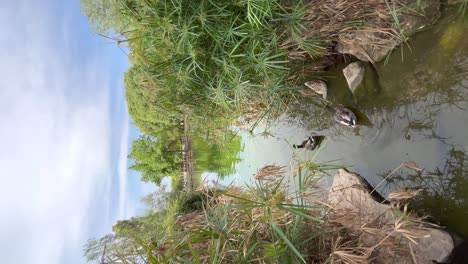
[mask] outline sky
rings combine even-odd
[[[13,1],[0,1],[0,99],[0,248],[3,263],[85,263],[82,253],[83,244],[90,238],[104,236],[118,219],[126,219],[142,212],[143,207],[139,201],[144,194],[153,190],[153,186],[141,183],[138,174],[128,171],[128,150],[132,139],[138,136],[138,130],[132,126],[126,109],[123,86],[123,74],[129,66],[126,55],[115,46],[92,32],[85,17],[80,14],[79,0],[68,1],[58,0],[17,0]]]

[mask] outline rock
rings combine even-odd
[[[369,194],[371,186],[359,175],[347,172],[346,170],[340,169],[334,178],[334,180],[328,194],[328,202],[334,209],[331,213],[329,220],[336,221],[346,226],[357,228],[378,218],[382,215],[388,213],[389,206],[378,202]],[[340,218],[345,215],[344,219]]]
[[[351,63],[343,69],[343,73],[347,81],[348,85],[350,89],[353,93],[354,94],[356,89],[362,82],[364,77],[365,71],[365,69],[363,65],[359,62],[355,62]]]
[[[415,263],[433,263],[433,259],[440,262],[449,256],[454,248],[454,244],[450,234],[432,225],[426,223],[405,212],[375,199],[383,199],[378,196],[373,197],[370,193],[372,189],[365,179],[356,174],[340,168],[329,191],[328,201],[332,209],[328,217],[329,222],[340,224],[359,234],[360,244],[368,249],[368,256],[372,263]]]
[[[339,53],[348,54],[353,55],[362,61],[367,61],[375,63],[381,60],[386,57],[388,53],[392,50],[399,44],[399,40],[395,38],[389,38],[381,33],[377,32],[363,31],[357,31],[340,36],[340,40],[337,44],[336,48]]]
[[[323,99],[327,99],[327,85],[324,81],[320,80],[315,80],[311,81],[308,81],[304,83],[304,84],[314,92],[317,94],[322,95]]]
[[[433,263],[433,260],[440,262],[449,257],[454,248],[454,243],[450,235],[445,231],[437,229],[432,229],[428,231],[428,235],[417,240],[418,244],[413,247],[415,256],[416,256],[417,263]]]

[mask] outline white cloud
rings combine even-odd
[[[118,219],[125,219],[132,215],[135,215],[135,211],[127,205],[128,197],[128,191],[127,193],[128,185],[127,164],[128,148],[129,148],[128,144],[129,124],[128,120],[128,116],[126,116],[124,124],[123,124],[121,141],[120,143],[118,165],[119,187],[119,204]]]
[[[65,248],[81,248],[88,237],[87,229],[90,219],[90,208],[100,205],[105,211],[108,204],[104,199],[110,197],[111,172],[110,147],[111,135],[109,83],[105,81],[110,79],[102,69],[109,68],[106,63],[93,58],[72,64],[73,60],[55,39],[53,21],[47,19],[47,7],[42,8],[42,1],[0,1],[0,57],[3,61],[0,65],[0,119],[2,123],[0,130],[0,245],[2,249],[2,263],[59,263],[63,257]],[[82,253],[78,251],[70,254],[78,258]],[[124,178],[124,166],[119,171]]]

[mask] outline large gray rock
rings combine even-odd
[[[328,218],[330,222],[340,224],[359,234],[360,244],[368,249],[368,256],[372,263],[416,263],[423,264],[435,261],[442,261],[449,256],[455,246],[450,234],[432,225],[427,224],[408,214],[388,205],[376,201],[370,194],[370,185],[359,175],[340,169],[335,177],[329,192],[328,202],[332,208]]]
[[[340,39],[336,47],[337,51],[340,53],[353,55],[362,61],[368,61],[374,63],[379,61],[386,57],[388,53],[392,50],[399,44],[399,40],[396,38],[389,38],[385,35],[379,32],[365,31],[357,31],[349,33],[340,36]]]
[[[364,77],[365,71],[365,69],[361,62],[354,62],[352,63],[351,63],[343,69],[343,73],[350,89],[353,93],[354,94],[356,89],[362,82]]]

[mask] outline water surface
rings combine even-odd
[[[468,218],[468,111],[468,20],[449,11],[433,28],[418,34],[391,54],[386,62],[366,66],[366,75],[362,86],[357,89],[354,95],[347,87],[342,71],[345,64],[336,66],[323,75],[329,86],[329,99],[334,104],[342,104],[358,112],[359,127],[355,129],[336,124],[331,115],[316,105],[318,100],[311,98],[304,98],[276,123],[267,127],[259,125],[252,134],[242,133],[244,149],[240,156],[244,160],[237,165],[237,181],[241,184],[252,181],[252,176],[258,168],[268,164],[288,165],[297,154],[310,159],[315,152],[300,151],[294,155],[292,144],[298,144],[309,135],[322,135],[326,138],[317,158],[317,162],[330,162],[352,166],[352,170],[362,175],[374,186],[403,162],[414,161],[424,170],[399,169],[378,189],[385,197],[389,192],[402,188],[421,188],[425,191],[416,205],[456,232],[468,237],[468,224],[463,220]],[[329,177],[325,182],[330,184],[333,177]]]

